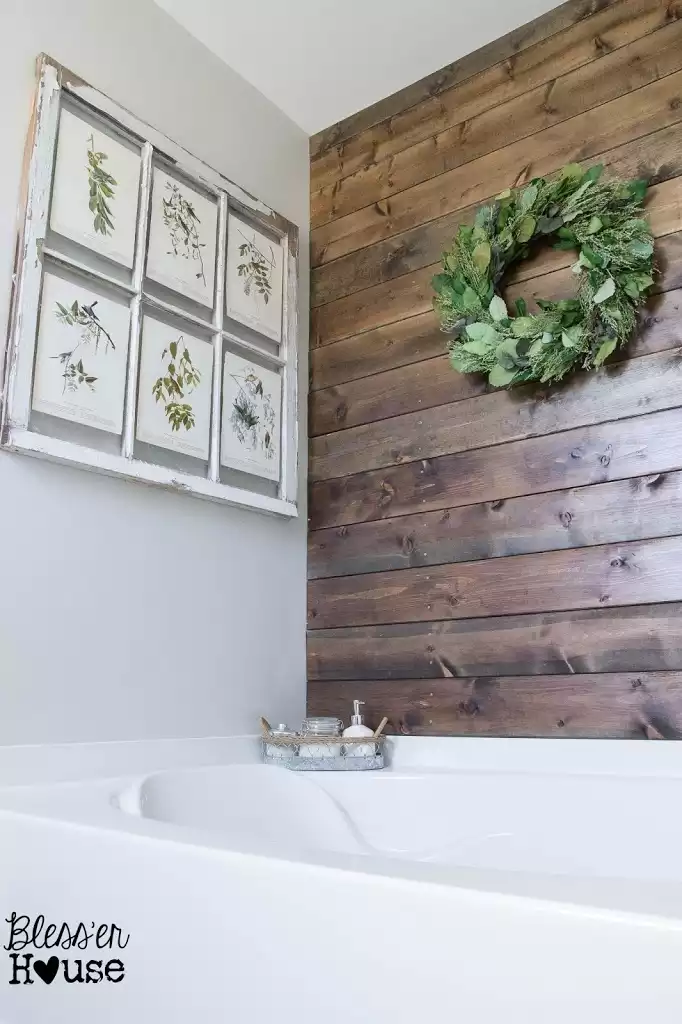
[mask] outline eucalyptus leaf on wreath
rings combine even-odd
[[[585,170],[578,164],[568,165],[554,178],[536,178],[527,185],[505,191],[477,211],[473,227],[461,225],[450,249],[443,254],[443,271],[433,278],[434,304],[443,331],[452,335],[449,347],[452,366],[462,373],[485,372],[492,387],[503,387],[535,381],[544,383],[560,380],[572,370],[597,368],[628,341],[636,327],[636,311],[645,301],[654,281],[653,236],[641,209],[647,191],[647,181],[602,180],[601,164]],[[534,242],[550,239],[558,249],[576,249],[579,255],[572,269],[577,281],[577,297],[558,301],[536,300],[541,312],[530,314],[523,298],[516,300],[516,315],[511,314],[498,290],[506,269],[526,257]]]

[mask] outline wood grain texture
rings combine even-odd
[[[511,59],[515,65],[526,51],[600,13],[618,5],[616,0],[570,0],[522,27],[439,70],[313,136],[310,141],[311,166],[313,175],[321,173],[321,168],[329,164],[334,167],[346,146],[339,153],[339,148],[348,140],[387,120],[439,95],[488,68]],[[589,31],[594,35],[608,31],[608,26],[599,19],[589,22]]]
[[[435,357],[442,353],[447,339],[440,330],[435,314],[432,310],[341,341],[322,349],[312,349],[310,354],[311,370],[311,386],[313,390],[322,389]],[[648,324],[652,321],[651,311],[657,311],[663,300],[660,296],[648,302],[642,322]]]
[[[682,473],[663,473],[555,492],[483,503],[310,532],[308,543],[308,574],[310,579],[368,573],[588,546],[676,535],[682,526]]]
[[[682,412],[674,410],[588,427],[433,459],[426,459],[392,468],[311,484],[309,513],[311,529],[316,529],[387,518],[419,511],[423,512],[564,489],[595,483],[673,471],[682,467]]]
[[[436,356],[442,353],[445,339],[433,312],[429,312],[352,337],[325,348],[312,348],[310,352],[310,377],[312,390],[324,388]]]
[[[356,292],[315,309],[311,317],[312,345],[324,346],[349,336],[430,310],[433,302],[432,276],[441,270],[440,261],[420,270]],[[682,179],[677,177],[652,189],[649,211],[652,229],[658,241],[657,256],[664,264],[669,247],[676,244],[669,238],[682,230]],[[561,252],[545,245],[540,246],[532,258],[524,262],[504,279],[507,289],[516,292],[519,284],[530,280],[539,289],[552,286],[543,280],[548,275],[565,270],[566,281],[571,282],[575,291],[575,279],[567,272],[576,258],[575,251]],[[669,286],[664,279],[655,290],[667,290]]]
[[[308,697],[308,714],[331,715],[345,719],[354,699],[364,700],[366,721],[375,728],[385,714],[390,719],[385,731],[388,735],[541,736],[561,738],[682,739],[682,672],[641,673],[631,671],[621,673],[566,675],[502,676],[442,679],[340,681],[335,684],[311,681]]]
[[[529,385],[453,402],[446,405],[411,413],[312,438],[310,449],[310,479],[317,480],[344,477],[381,468],[422,460],[565,430],[572,426],[583,426],[676,407],[682,404],[682,361],[680,349],[604,366],[600,371],[573,375],[558,386]],[[607,407],[604,401],[604,391],[608,387],[610,401]]]
[[[311,461],[309,563],[309,705],[311,712],[346,715],[350,699],[366,699],[370,720],[389,714],[394,730],[406,734],[682,738],[682,90],[682,0],[600,0],[566,5],[517,39],[514,34],[336,126],[313,142],[312,183]],[[552,173],[571,160],[604,163],[606,175],[650,180],[647,211],[655,238],[659,276],[636,338],[599,373],[573,375],[559,386],[490,391],[484,378],[453,373],[433,310],[430,280],[460,223],[471,223],[479,205],[509,186]],[[540,247],[505,279],[505,299],[565,298],[574,295],[573,254]]]
[[[460,223],[473,223],[478,205],[455,212],[314,269],[311,274],[312,304],[318,306],[402,276],[438,262],[444,249],[450,245]],[[647,196],[647,213],[655,233],[661,236],[673,230],[667,221],[668,211],[674,218],[679,207],[679,176],[682,172],[682,124],[675,124],[649,136],[599,155],[608,175],[630,178],[646,178],[653,185]],[[531,277],[536,273],[529,260],[512,269],[510,275],[518,278]],[[544,246],[540,251],[540,257],[547,257],[552,250]],[[671,181],[669,188],[655,187]]]
[[[310,631],[308,647],[308,675],[311,680],[432,679],[455,676],[533,675],[682,670],[682,604],[663,604],[537,615],[516,614],[498,618],[422,622]]]
[[[530,140],[523,139],[504,148],[446,172],[314,230],[311,234],[313,267],[456,210],[478,203],[508,187],[557,170],[568,162],[591,160],[606,151],[643,137],[682,120],[682,72],[677,72],[638,90],[537,133]]]
[[[315,193],[365,169],[401,156],[404,150],[437,135],[453,125],[474,119],[490,109],[507,103],[531,90],[550,87],[553,80],[599,59],[674,20],[680,14],[677,5],[665,5],[658,0],[624,0],[600,12],[572,31],[555,34],[542,43],[497,64],[459,84],[402,111],[311,163],[311,191]]]
[[[673,73],[682,67],[682,21],[667,20],[665,11],[656,0],[645,0],[654,26],[666,25],[649,35],[637,36],[638,26],[632,18],[623,21],[631,43],[611,50],[602,38],[602,55],[570,73],[563,74],[561,67],[548,64],[541,83],[527,91],[516,72],[513,79],[503,72],[500,81],[501,89],[492,91],[481,111],[483,95],[476,82],[469,83],[473,103],[450,92],[453,116],[446,116],[442,100],[433,127],[418,119],[421,141],[395,153],[398,142],[391,136],[391,155],[368,161],[356,172],[314,193],[311,198],[311,225],[316,227],[513,143]],[[515,96],[508,102],[495,102],[494,91]],[[591,38],[589,45],[594,57],[594,42]],[[441,131],[444,121],[449,127]]]
[[[442,355],[411,363],[311,393],[310,398],[309,433],[313,436],[402,414],[419,409],[423,410],[486,392],[488,388],[485,377],[478,375],[462,375],[453,370],[445,350],[447,337],[440,333],[440,348]],[[642,312],[639,331],[626,350],[627,356],[637,356],[682,345],[682,289],[656,295]],[[325,357],[335,346],[319,350]],[[433,330],[439,329],[433,313]],[[615,354],[610,362],[614,362],[620,354]],[[369,351],[366,362],[370,362]]]
[[[460,563],[309,581],[308,594],[309,625],[320,628],[455,618],[487,617],[511,614],[520,607],[529,612],[583,609],[682,600],[682,536],[661,539]]]
[[[483,375],[462,375],[453,370],[445,350],[447,338],[440,333],[440,356],[356,380],[348,384],[311,392],[309,404],[309,433],[311,437],[403,414],[418,409],[427,408],[482,394],[488,390],[486,379]]]

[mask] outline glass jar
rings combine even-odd
[[[332,717],[325,717],[320,716],[306,718],[302,725],[302,733],[306,739],[299,746],[299,757],[315,758],[341,756],[341,744],[331,744],[324,741],[324,737],[336,737],[341,735],[343,724],[339,719]],[[319,742],[308,742],[308,737],[320,737]]]

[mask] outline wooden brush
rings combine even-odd
[[[379,737],[383,731],[388,722],[388,718],[385,716],[382,720],[377,728],[374,733],[374,737],[375,739]]]

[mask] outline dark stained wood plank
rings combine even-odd
[[[676,407],[682,404],[682,352],[677,349],[605,366],[598,371],[576,374],[551,387],[532,385],[499,391],[383,420],[311,438],[310,479],[319,480],[341,477],[413,461],[423,460],[598,423]]]
[[[431,282],[433,275],[441,269],[437,263],[415,272],[357,292],[311,310],[310,343],[313,348],[325,346],[348,337],[425,312],[432,307],[433,293]]]
[[[335,186],[313,198],[314,218],[338,218],[313,232],[313,304],[310,425],[318,469],[332,478],[311,482],[311,609],[315,614],[308,637],[312,709],[346,711],[349,700],[367,695],[370,715],[392,714],[396,729],[404,733],[682,738],[682,408],[674,368],[660,376],[659,365],[682,350],[682,0],[597,2],[587,19],[459,78],[466,61],[424,93],[407,90],[408,104],[390,109],[396,98],[356,117],[351,136],[313,162],[314,189]],[[430,277],[460,222],[469,222],[480,204],[510,184],[551,172],[570,159],[605,163],[609,175],[654,178],[649,209],[663,275],[627,362],[602,372],[599,398],[579,375],[557,388],[487,394],[485,380],[451,374],[431,307]],[[508,275],[506,298],[573,295],[572,256],[543,249]]]
[[[456,86],[398,113],[372,129],[357,136],[311,163],[311,191],[317,191],[378,162],[400,155],[403,150],[431,137],[455,124],[468,120],[539,87],[548,88],[552,80],[616,50],[672,21],[679,13],[677,6],[661,4],[658,0],[624,0],[616,6],[599,13],[591,20],[552,37],[543,43],[494,66]]]
[[[352,337],[323,348],[310,348],[310,373],[312,389],[324,388],[442,354],[445,338],[433,313],[429,312]]]
[[[314,680],[411,679],[453,676],[531,675],[682,670],[682,604],[668,604],[532,615],[515,615],[498,618],[424,622],[311,631],[308,636],[308,678]]]
[[[460,223],[473,223],[478,204],[447,215],[391,238],[315,268],[311,275],[312,305],[318,306],[437,263],[443,250],[450,245]],[[619,176],[625,178],[646,178],[654,186],[647,195],[647,212],[657,237],[671,232],[668,217],[675,223],[679,206],[679,178],[682,172],[682,124],[677,124],[600,155],[599,160],[604,163],[607,176]],[[525,261],[514,271],[520,279],[533,276],[537,271],[527,269],[530,261]],[[667,184],[672,178],[676,184],[658,189],[657,184]],[[551,250],[544,248],[541,254],[548,254]]]
[[[454,212],[407,231],[317,266],[311,268],[311,307],[315,308],[414,272],[426,266],[435,265],[456,234],[459,225],[473,223],[478,204]],[[678,132],[682,139],[682,124]]]
[[[367,723],[375,728],[384,716],[388,716],[387,734],[427,736],[541,736],[557,738],[682,739],[682,672],[640,673],[630,671],[616,674],[525,676],[386,681],[382,680],[325,682],[313,681],[308,685],[308,715],[332,715],[346,720],[354,699],[362,699]]]
[[[308,577],[312,579],[367,573],[588,546],[676,535],[682,528],[682,472],[598,484],[570,490],[484,503],[311,532],[308,539]]]
[[[477,375],[462,375],[454,371],[445,350],[448,338],[440,333],[441,356],[409,364],[322,390],[312,391],[310,397],[309,434],[313,436],[402,414],[419,409],[427,409],[488,391],[485,377]],[[640,330],[626,350],[628,356],[633,357],[682,345],[682,290],[678,289],[653,297],[642,313]],[[336,346],[328,346],[317,351],[324,357]],[[437,318],[432,314],[434,332],[438,330]]]
[[[424,410],[423,416],[419,413],[407,414],[382,427],[381,422],[355,427],[314,438],[311,443],[311,477],[318,479],[360,472],[414,458],[429,458],[446,453],[449,442],[445,440],[458,422],[457,411],[453,411],[454,419],[450,419],[450,410],[445,410],[442,416],[434,410]],[[529,281],[510,285],[505,294],[510,303],[522,295],[532,307],[537,298],[555,299],[572,297],[575,293],[575,278],[568,268]],[[659,240],[656,252],[660,273],[653,291],[655,295],[682,287],[682,231]],[[519,398],[528,394],[527,389],[514,389],[513,394]],[[496,440],[504,440],[508,436],[502,433]],[[560,390],[554,389],[552,394],[559,394]],[[415,438],[421,441],[415,446]]]
[[[564,432],[430,460],[426,459],[396,467],[313,484],[310,489],[309,517],[312,530],[454,507],[564,489],[607,481],[667,472],[682,468],[682,414],[678,408],[668,411]]]
[[[483,94],[472,81],[473,104],[456,102],[450,126],[431,137],[421,135],[423,129],[430,130],[423,121],[418,122],[421,140],[398,152],[366,163],[354,173],[311,194],[311,226],[316,227],[469,162],[640,88],[682,69],[682,20],[667,21],[665,12],[657,0],[648,0],[651,16],[666,27],[637,39],[637,29],[629,22],[632,41],[567,74],[563,74],[560,67],[548,68],[543,83],[506,102],[490,103],[481,111]],[[504,89],[509,90],[510,78],[505,76]],[[514,84],[517,88],[520,82],[515,75]]]
[[[432,276],[441,270],[440,262],[411,273],[354,293],[314,309],[311,316],[311,343],[315,346],[323,346],[403,318],[416,315],[431,308],[433,299]],[[668,236],[682,231],[682,175],[653,188],[648,211],[652,229],[664,254]],[[548,274],[569,268],[576,258],[575,251],[557,251],[548,246],[540,246],[535,256],[519,265],[508,277],[508,286],[524,281],[541,279]],[[568,281],[576,282],[571,276],[567,276]]]
[[[311,373],[311,387],[315,390],[334,386],[426,359],[433,358],[442,353],[446,338],[440,330],[437,319],[431,310],[421,314],[335,343],[320,349],[312,349],[310,353]],[[649,324],[657,322],[659,304],[666,300],[666,296],[651,299],[646,308],[645,323]],[[664,343],[661,348],[673,346]],[[641,344],[641,333],[637,345]],[[670,338],[677,336],[671,332]]]
[[[316,229],[312,233],[312,264],[317,265],[467,206],[478,203],[505,188],[554,171],[572,160],[591,160],[601,153],[637,139],[682,120],[682,71],[667,77],[534,135],[415,186]]]
[[[485,377],[477,375],[464,375],[454,372],[447,354],[354,381],[349,384],[311,392],[309,404],[309,436],[313,436],[402,414],[421,408],[427,408],[482,394],[488,390]],[[447,338],[441,333],[440,348],[444,354]],[[320,352],[329,352],[327,347]]]
[[[478,561],[310,581],[308,589],[309,625],[317,628],[506,615],[521,611],[531,613],[682,600],[682,536],[667,538]]]
[[[338,147],[348,140],[399,113],[438,96],[460,83],[499,63],[510,60],[516,65],[524,52],[557,34],[619,4],[617,0],[570,0],[529,23],[469,54],[443,68],[312,136],[310,143],[311,163],[317,171],[322,165],[329,151]],[[608,31],[611,25],[596,19],[589,26],[589,31],[595,35]],[[332,162],[338,160],[339,153],[331,155]],[[547,54],[541,53],[539,60],[547,59]],[[417,116],[424,116],[420,109]]]

